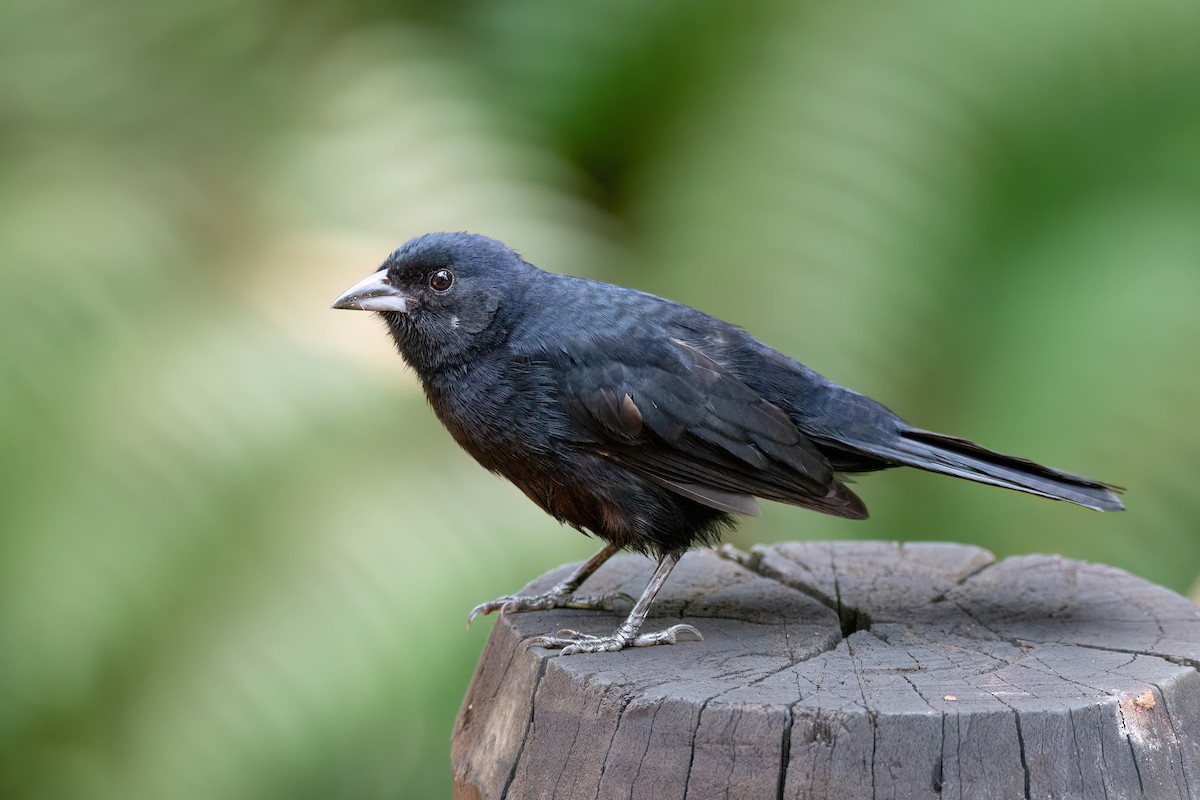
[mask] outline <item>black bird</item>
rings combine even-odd
[[[377,271],[339,296],[332,307],[379,312],[405,361],[417,372],[432,409],[458,443],[484,467],[509,479],[550,516],[607,542],[603,549],[546,594],[506,596],[476,607],[470,614],[554,608],[610,608],[615,596],[583,597],[575,591],[601,564],[623,547],[657,556],[658,567],[626,620],[609,636],[596,637],[570,630],[531,639],[527,644],[563,648],[564,654],[673,643],[681,632],[700,635],[691,625],[678,625],[653,633],[640,632],[653,598],[682,554],[692,545],[713,543],[737,514],[757,515],[756,496],[857,520],[868,517],[865,505],[838,476],[907,465],[1110,512],[1124,509],[1114,486],[986,449],[970,441],[912,427],[882,405],[829,380],[732,325],[681,304],[627,288],[541,271],[496,240],[467,233],[433,233],[415,238],[393,252]]]

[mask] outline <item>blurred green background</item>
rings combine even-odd
[[[455,448],[371,316],[329,311],[328,302],[409,237],[430,230],[474,230],[503,239],[541,267],[637,286],[729,319],[837,380],[878,398],[912,422],[1128,486],[1129,513],[1111,516],[914,472],[867,476],[857,486],[875,516],[857,524],[775,505],[741,527],[734,543],[845,537],[959,540],[1008,553],[1053,552],[1111,563],[1186,593],[1200,571],[1200,427],[1200,46],[1200,5],[1193,2],[929,3],[669,2],[175,2],[47,0],[0,5],[0,797],[9,798],[446,798],[451,719],[492,623],[462,630],[467,610],[597,546],[554,522]]]

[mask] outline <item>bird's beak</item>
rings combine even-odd
[[[381,269],[348,289],[333,302],[332,308],[339,309],[374,311],[386,311],[404,313],[408,311],[408,298],[388,281],[386,269]]]

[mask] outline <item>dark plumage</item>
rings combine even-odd
[[[506,477],[554,518],[604,539],[610,545],[547,596],[504,598],[478,607],[473,613],[559,606],[606,607],[612,598],[576,598],[577,586],[616,549],[630,548],[659,556],[659,569],[635,611],[612,637],[539,637],[535,644],[567,647],[569,652],[618,649],[626,645],[670,642],[689,625],[638,635],[652,596],[684,549],[714,540],[735,514],[757,514],[756,496],[854,519],[866,518],[866,507],[838,476],[907,465],[1108,511],[1124,508],[1110,485],[981,448],[973,442],[913,428],[877,402],[830,381],[733,326],[691,308],[646,293],[536,269],[499,241],[466,233],[436,233],[415,238],[390,255],[380,270],[340,296],[334,307],[379,311],[405,361],[417,372],[434,411],[458,443],[484,467]]]

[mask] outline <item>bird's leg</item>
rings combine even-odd
[[[635,599],[622,592],[591,596],[576,596],[575,592],[583,582],[620,549],[616,545],[608,544],[547,592],[535,595],[517,595],[505,596],[476,606],[469,614],[467,625],[479,614],[489,614],[498,610],[503,614],[529,610],[545,610],[558,608],[612,610],[614,601],[624,600],[632,604]]]
[[[681,550],[662,555],[654,572],[641,596],[624,622],[610,636],[595,636],[572,630],[563,630],[554,635],[536,636],[525,641],[526,648],[534,646],[553,648],[562,648],[562,656],[579,653],[616,651],[628,647],[637,647],[664,644],[675,644],[680,633],[690,633],[702,641],[703,637],[697,629],[687,624],[677,624],[663,630],[650,633],[639,633],[654,598],[681,556]]]

